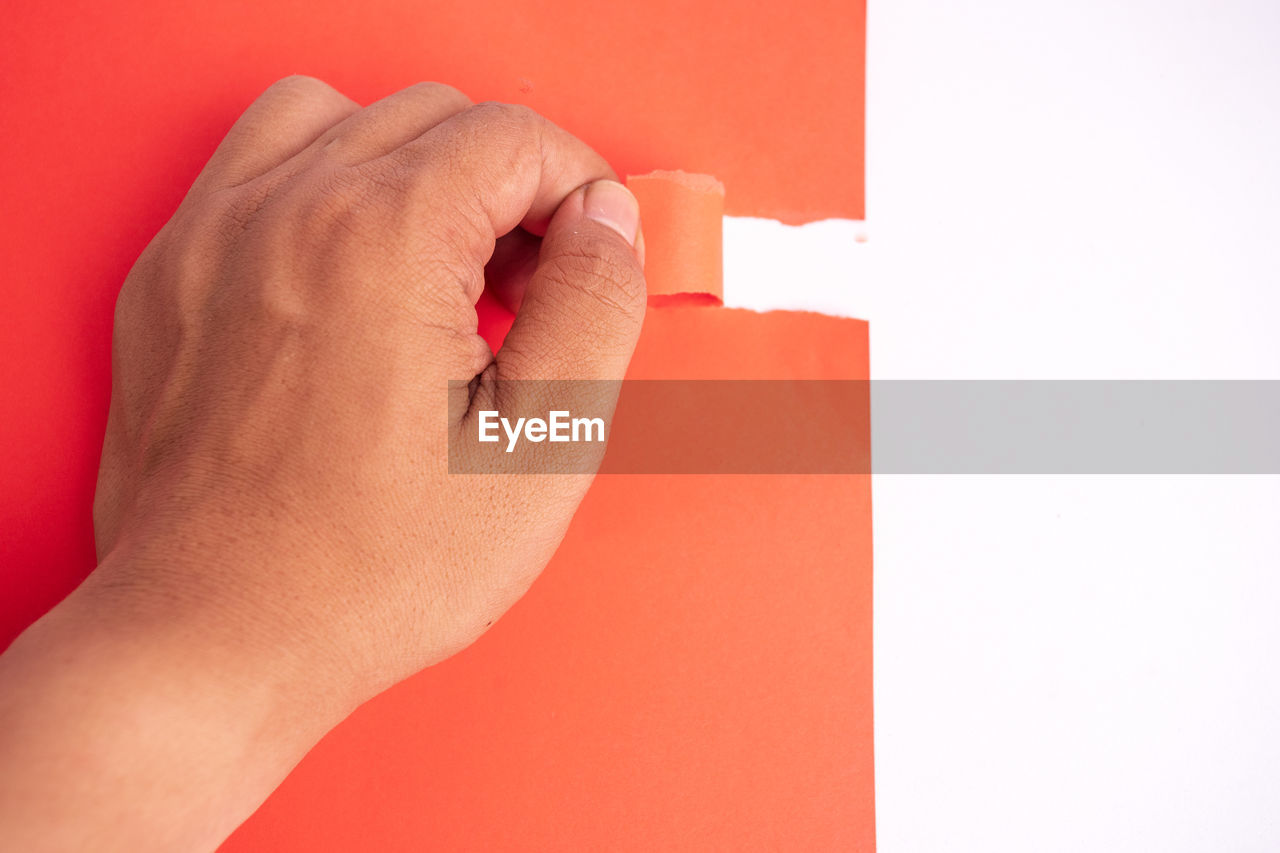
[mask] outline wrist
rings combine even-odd
[[[261,637],[214,624],[223,614],[185,606],[157,607],[152,590],[143,595],[113,581],[117,565],[108,559],[101,568],[109,572],[89,581],[20,636],[0,660],[0,847],[7,849],[74,849],[109,838],[120,849],[212,849],[254,810],[306,752],[348,710],[331,690],[318,688],[309,664],[289,647],[264,644]]]
[[[197,662],[220,680],[268,693],[273,704],[277,701],[334,725],[375,692],[366,683],[367,665],[355,659],[352,644],[331,613],[320,613],[307,603],[329,599],[315,591],[330,573],[325,566],[302,555],[272,552],[268,544],[249,548],[231,547],[210,537],[183,544],[187,537],[163,531],[147,531],[114,549],[61,607],[76,610],[67,621],[93,623],[97,630],[190,662]]]

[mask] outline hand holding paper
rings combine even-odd
[[[555,550],[591,476],[449,476],[446,458],[450,430],[476,430],[477,411],[523,407],[529,379],[622,379],[637,340],[645,308],[637,203],[598,154],[526,108],[472,103],[447,85],[417,85],[363,109],[320,81],[291,77],[270,88],[236,123],[178,210],[130,272],[116,306],[111,409],[94,512],[100,566],[76,592],[22,635],[0,661],[0,848],[76,849],[105,836],[125,850],[213,848],[250,813],[317,739],[367,697],[470,644],[524,593]],[[478,334],[475,308],[494,252],[512,263],[488,274],[520,297],[520,314],[497,356]],[[595,412],[611,413],[613,400],[593,400]]]

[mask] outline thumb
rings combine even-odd
[[[496,357],[498,385],[511,380],[622,380],[640,333],[647,297],[640,257],[635,248],[640,234],[639,207],[632,193],[619,183],[602,179],[579,188],[566,197],[551,218],[540,248],[538,263],[530,279],[516,319]]]

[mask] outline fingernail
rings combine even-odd
[[[639,207],[635,198],[629,190],[621,184],[610,180],[598,180],[586,186],[583,203],[585,216],[591,219],[613,229],[634,247],[639,224]]]

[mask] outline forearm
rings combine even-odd
[[[260,648],[261,643],[209,624],[185,608],[128,607],[113,593],[109,604],[92,580],[25,632],[0,659],[0,850],[212,850],[260,804],[313,744],[348,710],[322,689],[307,663],[284,648]]]

